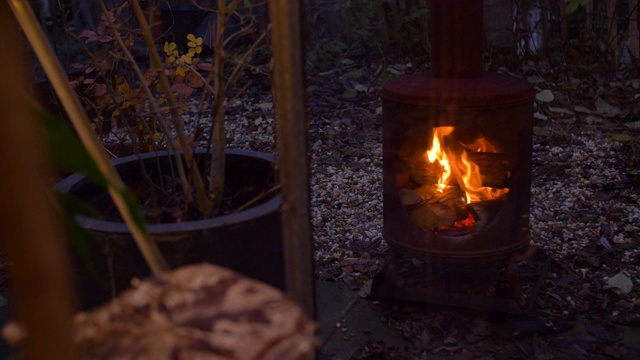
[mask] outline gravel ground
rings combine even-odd
[[[597,312],[601,316],[623,324],[640,324],[640,258],[637,244],[640,240],[640,209],[638,165],[638,129],[624,128],[623,123],[637,119],[637,104],[620,102],[626,116],[608,114],[594,117],[601,108],[594,100],[594,94],[582,94],[573,88],[567,90],[552,80],[559,74],[550,73],[543,83],[538,75],[533,79],[537,92],[552,88],[556,100],[536,101],[536,125],[534,129],[532,204],[531,209],[531,238],[552,260],[552,267],[538,300],[537,307],[562,318]],[[382,238],[382,130],[379,91],[382,82],[379,67],[373,64],[369,67],[360,67],[358,78],[353,78],[354,66],[310,75],[308,81],[309,154],[311,173],[311,218],[314,234],[316,276],[321,280],[341,282],[357,290],[383,268],[388,247]],[[273,108],[269,85],[266,81],[228,107],[227,138],[229,147],[272,152],[274,135]],[[632,284],[631,293],[621,295],[615,292],[621,279]],[[410,64],[391,67],[395,75],[413,71]],[[628,87],[617,94],[637,93],[638,89]],[[612,93],[607,88],[598,90],[597,97]],[[519,75],[527,78],[526,69]],[[198,144],[207,144],[202,138]],[[609,81],[598,79],[605,85]],[[627,138],[618,136],[621,131]]]
[[[532,202],[531,211],[531,239],[557,262],[571,264],[572,269],[595,288],[606,288],[608,279],[621,271],[637,286],[640,282],[639,251],[636,245],[640,239],[640,202],[636,178],[631,167],[634,160],[630,146],[614,139],[605,126],[580,124],[580,118],[572,118],[571,126],[567,126],[566,118],[549,109],[549,104],[539,103],[535,112],[547,116],[546,122],[537,124],[534,130]],[[356,289],[382,268],[388,248],[382,238],[382,178],[381,109],[376,90],[353,98],[344,98],[339,95],[346,88],[337,73],[324,76],[316,75],[309,78],[309,155],[311,170],[311,220],[313,225],[316,268],[318,279],[343,282]],[[229,106],[227,124],[228,146],[268,152],[272,152],[274,135],[272,100],[268,86],[256,90]],[[576,260],[592,248],[606,252],[616,250],[619,264],[575,265]]]
[[[637,244],[640,240],[640,191],[638,174],[637,131],[622,125],[636,118],[638,110],[633,103],[620,102],[626,117],[597,113],[602,108],[588,95],[581,96],[549,81],[543,84],[534,79],[536,91],[543,91],[542,84],[553,90],[556,98],[552,103],[536,101],[536,120],[534,131],[532,200],[531,207],[531,238],[552,260],[552,267],[537,306],[563,318],[596,312],[624,324],[640,324],[640,258]],[[343,80],[353,69],[309,77],[309,154],[311,169],[311,217],[314,233],[316,271],[318,279],[342,282],[356,290],[383,268],[388,247],[382,238],[382,132],[380,100],[375,90],[350,97],[340,96],[355,83]],[[245,146],[247,135],[253,138],[252,147],[268,151],[272,145],[272,118],[271,99],[265,94],[255,100],[236,105],[229,112],[238,114],[236,119],[229,122],[230,145]],[[611,278],[630,280],[633,287],[630,293],[621,295],[614,291],[621,284]],[[597,94],[611,103],[616,99],[598,94],[613,94],[606,89]],[[380,89],[377,78],[368,83],[369,89]],[[619,136],[620,131],[631,135],[633,140]],[[375,66],[363,70],[373,76]],[[241,115],[243,111],[252,115],[247,119]],[[638,89],[626,88],[632,95]],[[399,70],[412,71],[409,66]],[[621,76],[612,74],[613,80]]]

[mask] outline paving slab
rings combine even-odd
[[[365,347],[370,342],[383,341],[386,346],[394,346],[400,349],[412,344],[403,338],[398,330],[387,325],[381,320],[377,310],[377,302],[362,298],[357,293],[337,283],[325,282],[316,282],[316,295],[317,317],[319,325],[318,335],[321,341],[318,353],[318,359],[322,360],[326,359],[337,360],[349,359],[356,351]]]

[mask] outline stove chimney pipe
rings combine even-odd
[[[482,62],[483,46],[483,0],[431,0],[431,19],[432,73],[435,78],[468,78],[479,77],[483,70]]]

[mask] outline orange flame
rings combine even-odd
[[[499,147],[488,140],[484,135],[480,135],[473,143],[469,144],[462,144],[465,148],[471,151],[478,152],[485,152],[500,153],[502,152]]]
[[[436,127],[434,130],[434,134],[431,148],[426,153],[427,158],[430,163],[434,163],[436,160],[443,168],[443,173],[438,180],[437,189],[440,193],[446,188],[451,172],[451,168],[447,153],[442,145],[444,137],[445,137],[452,133],[455,128],[453,127]]]
[[[445,189],[453,172],[460,186],[466,195],[466,203],[495,199],[508,193],[509,189],[498,189],[482,186],[481,172],[479,166],[470,160],[468,155],[468,151],[475,152],[489,152],[500,153],[500,148],[481,135],[473,143],[461,145],[467,150],[464,149],[457,160],[454,154],[443,146],[444,138],[452,133],[456,128],[448,126],[434,128],[434,133],[431,147],[425,154],[430,163],[438,162],[443,168],[442,174],[438,180],[437,189],[440,193]],[[457,169],[451,169],[450,158],[456,159],[455,163],[457,164]]]
[[[459,168],[461,178],[464,185],[464,190],[466,194],[466,202],[469,203],[494,199],[499,197],[508,193],[509,189],[498,189],[482,186],[481,173],[478,165],[468,159],[467,151],[466,150],[462,152],[458,168]]]

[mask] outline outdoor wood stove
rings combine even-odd
[[[386,282],[377,281],[377,293],[404,292],[397,271],[399,257],[419,258],[431,263],[478,264],[504,261],[513,297],[518,304],[524,302],[515,261],[529,249],[529,217],[534,89],[525,81],[514,77],[492,73],[484,73],[482,68],[483,0],[433,0],[431,10],[432,38],[432,68],[430,73],[407,75],[386,84],[382,91],[383,121],[384,225],[382,235],[393,251],[384,276]]]

